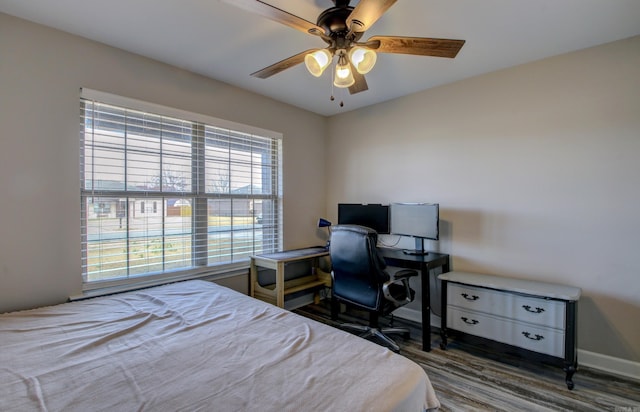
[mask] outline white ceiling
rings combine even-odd
[[[370,90],[351,96],[345,89],[335,89],[336,101],[329,101],[332,91],[329,70],[320,78],[312,77],[302,64],[267,79],[251,78],[250,73],[307,49],[326,46],[322,40],[218,0],[0,0],[0,11],[174,65],[322,115],[331,115],[366,106],[477,75],[640,34],[640,0],[400,0],[365,33],[364,40],[373,35],[387,35],[465,39],[466,43],[455,59],[389,54],[379,54],[376,66],[366,77]],[[271,4],[314,23],[318,14],[334,4],[329,0],[264,0]]]

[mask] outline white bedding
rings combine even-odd
[[[439,404],[427,375],[418,365],[378,345],[214,284],[203,281],[189,281],[159,287],[43,308],[0,315],[0,410],[32,411],[137,411],[150,410],[173,411],[243,411],[421,411],[425,408],[438,408]]]

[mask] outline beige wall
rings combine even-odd
[[[581,349],[633,361],[640,361],[640,261],[638,257],[640,242],[640,92],[640,37],[638,37],[485,75],[335,117],[329,119],[327,216],[335,218],[337,202],[427,201],[440,203],[443,235],[436,247],[452,256],[452,268],[581,286],[584,294],[579,304],[579,345]]]
[[[80,246],[79,155],[79,88],[85,87],[272,130],[284,134],[284,246],[289,249],[317,243],[315,223],[325,210],[322,189],[325,185],[324,161],[326,126],[325,118],[161,63],[5,15],[0,13],[0,312],[10,310],[60,302],[81,291]]]

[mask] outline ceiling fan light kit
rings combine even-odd
[[[358,93],[369,89],[364,75],[373,69],[377,59],[377,53],[387,53],[454,58],[466,41],[460,40],[413,37],[385,36],[374,36],[364,42],[360,42],[361,36],[398,0],[360,0],[355,7],[349,6],[350,0],[332,0],[335,6],[324,11],[319,15],[315,24],[271,5],[261,0],[223,0],[229,3],[253,12],[295,29],[321,38],[328,46],[323,49],[313,49],[297,54],[251,74],[252,76],[264,79],[304,62],[307,69],[313,76],[320,77],[337,55],[334,76],[334,86],[349,89],[350,94]]]
[[[366,74],[374,67],[377,57],[376,53],[372,50],[359,46],[350,46],[350,50],[347,53],[343,48],[337,53],[339,56],[336,64],[334,86],[344,88],[352,86],[355,82],[350,66],[352,65],[359,74]],[[304,58],[305,65],[310,74],[316,77],[320,77],[328,66],[332,63],[333,55],[328,49],[321,49],[306,54]]]
[[[308,70],[312,75],[316,77],[320,77],[323,73],[325,69],[329,66],[332,60],[332,54],[326,49],[322,49],[306,54],[304,59],[305,65]]]
[[[377,54],[372,49],[368,49],[360,46],[353,46],[349,52],[349,58],[351,62],[356,69],[360,74],[365,74],[369,72],[374,66],[376,62],[377,58]]]
[[[351,70],[349,64],[343,50],[341,52],[336,65],[334,80],[334,86],[341,88],[346,88],[351,86],[355,83],[355,79]]]

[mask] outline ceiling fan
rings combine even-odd
[[[461,40],[414,37],[384,36],[374,36],[362,42],[360,40],[364,34],[397,0],[360,0],[355,7],[349,6],[350,0],[332,0],[335,6],[327,9],[319,15],[315,24],[271,5],[261,0],[223,0],[229,3],[306,33],[320,37],[328,46],[320,49],[309,49],[255,72],[250,75],[264,79],[304,62],[309,72],[318,78],[335,59],[334,83],[335,87],[347,88],[352,95],[369,89],[364,77],[375,65],[377,53],[390,53],[455,58],[465,41]]]

